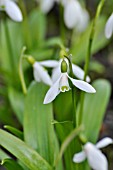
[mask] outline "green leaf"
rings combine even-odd
[[[97,80],[92,84],[95,89],[96,89],[96,93],[94,94],[86,94],[85,96],[84,103],[83,116],[83,120],[82,122],[85,126],[85,134],[89,141],[90,141],[94,143],[97,141],[99,133],[104,116],[108,103],[110,96],[111,92],[111,88],[110,83],[106,80],[102,79],[98,79],[100,80]]]
[[[52,165],[53,165],[59,150],[58,147],[57,139],[55,133],[54,128],[51,122],[53,120],[52,111],[52,104],[44,105],[43,103],[44,97],[48,89],[49,88],[45,85],[41,83],[39,83],[33,82],[30,86],[28,90],[28,91],[25,102],[25,106],[24,123],[24,133],[25,141],[36,150]],[[60,170],[61,169],[63,168],[61,167],[58,166]]]
[[[30,29],[33,40],[34,45],[37,47],[37,45],[39,45],[44,41],[46,34],[46,17],[40,10],[36,9],[35,9],[31,11],[29,18],[30,23],[29,26],[30,24]]]
[[[1,162],[1,166],[2,165],[8,170],[23,170],[23,168],[15,161],[11,159],[5,159]]]
[[[11,157],[1,149],[0,150],[0,160],[6,159]]]
[[[9,97],[10,103],[18,119],[21,124],[23,124],[23,119],[24,105],[24,96],[21,92],[17,91],[14,89],[10,87],[8,93],[9,93]]]
[[[3,127],[8,130],[13,134],[19,138],[23,140],[23,133],[19,130],[13,127],[6,125]]]
[[[52,169],[50,165],[35,151],[28,146],[27,144],[16,137],[3,130],[0,129],[0,145],[10,152],[11,153],[16,157],[31,170],[50,170]]]

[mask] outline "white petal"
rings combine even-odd
[[[11,19],[15,21],[20,22],[23,20],[22,14],[19,8],[16,4],[16,3],[10,0],[6,0],[5,6],[6,4],[5,10],[8,15]]]
[[[74,28],[75,26],[76,25],[77,25],[79,21],[79,17],[81,14],[81,7],[78,1],[74,0],[69,0],[67,4],[65,5],[64,10],[64,21],[66,26],[70,29]]]
[[[58,66],[59,64],[59,62],[54,60],[45,60],[47,61],[42,61],[38,63],[45,67],[52,67],[53,68]]]
[[[54,0],[41,0],[41,10],[44,11],[42,12],[46,14],[47,13],[51,10],[54,4]]]
[[[106,25],[105,26],[105,35],[107,39],[108,37],[108,39],[112,36],[113,32],[113,14],[111,14],[111,15],[107,21]]]
[[[74,75],[78,78],[82,80],[84,79],[84,71],[78,66],[74,64],[72,64],[72,67]],[[90,77],[88,75],[86,78],[87,83],[88,82],[90,82]]]
[[[57,81],[60,76],[61,73],[60,66],[57,67],[52,70],[52,79],[53,83]]]
[[[44,82],[46,84],[51,86],[52,85],[52,81],[49,75],[45,69],[37,62],[35,62],[33,66],[34,70],[34,76],[35,80],[39,82],[40,81]]]
[[[42,103],[47,104],[53,101],[59,93],[60,92],[59,89],[59,85],[60,77],[51,87],[46,94],[45,99],[44,97],[44,102]]]
[[[76,80],[68,76],[69,78],[75,86],[81,90],[82,90],[88,93],[95,93],[96,91],[91,85],[84,81],[80,80]]]
[[[95,170],[108,170],[108,165],[106,157],[103,155],[101,151],[96,148],[96,146],[89,142],[85,144],[87,145],[84,146],[84,150],[86,154],[90,167]]]
[[[113,139],[112,139],[108,137],[105,138],[99,141],[96,145],[97,148],[102,148],[108,146],[109,144],[113,144]]]
[[[88,12],[84,9],[81,10],[81,15],[79,16],[80,20],[79,18],[79,24],[76,25],[76,30],[79,32],[83,32],[86,28],[88,26],[89,20],[89,16]]]
[[[74,155],[73,160],[73,162],[78,163],[82,162],[86,159],[86,155],[84,151],[80,152]]]

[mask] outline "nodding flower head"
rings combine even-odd
[[[101,140],[95,145],[90,142],[87,142],[83,147],[83,151],[80,152],[74,155],[73,160],[75,163],[79,163],[83,162],[87,157],[88,161],[88,162],[91,168],[95,170],[108,170],[108,163],[106,157],[104,155],[99,149],[105,147],[110,144],[113,144],[113,140],[111,138],[107,137]]]
[[[21,22],[23,19],[23,17],[21,11],[15,2],[11,0],[0,0],[0,10],[5,11],[9,17],[13,20],[17,22]]]
[[[47,104],[53,101],[60,92],[70,91],[69,90],[71,89],[69,85],[69,82],[68,81],[70,80],[74,86],[75,86],[81,90],[82,90],[89,93],[95,93],[96,91],[91,85],[86,82],[81,80],[77,80],[70,77],[67,72],[66,69],[67,71],[67,66],[66,64],[66,68],[65,72],[62,73],[61,71],[60,74],[58,78],[55,82],[50,88],[47,93],[44,100],[44,104]],[[65,62],[64,59],[63,62]],[[62,68],[62,63],[61,66]]]

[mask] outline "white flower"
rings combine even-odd
[[[51,67],[56,66],[57,62],[52,60],[48,60],[46,61],[38,62],[34,62],[33,66],[33,70],[34,78],[37,82],[41,82],[41,81],[45,83],[46,84],[51,86],[52,85],[52,81],[47,71],[43,66],[47,67]]]
[[[68,84],[68,79],[70,79],[74,86],[75,86],[81,90],[82,90],[89,93],[94,93],[96,92],[94,88],[89,84],[86,82],[81,80],[77,80],[70,77],[67,73],[66,71],[65,73],[61,73],[59,78],[58,79],[50,88],[46,94],[44,101],[44,104],[47,104],[53,101],[60,92],[62,92],[69,91],[70,89],[69,82]]]
[[[108,39],[112,36],[113,32],[113,12],[110,17],[109,17],[105,26],[105,35],[107,39],[108,37]]]
[[[61,63],[63,59],[61,59],[61,60],[57,62],[57,67],[54,67],[52,73],[52,81],[54,82],[59,78],[61,73],[61,68],[60,70],[61,66]],[[84,71],[78,66],[74,64],[72,64],[73,74],[78,78],[82,80],[84,79]],[[90,82],[90,78],[88,75],[86,78],[87,83],[88,82]],[[68,66],[68,62],[66,58],[65,59],[65,60]]]
[[[45,14],[49,12],[52,8],[54,4],[54,1],[56,0],[40,0],[40,7],[43,13],[45,13]]]
[[[16,4],[16,3],[11,0],[0,0],[0,10],[5,11],[9,17],[13,20],[17,22],[21,22],[23,19],[22,14],[19,8]]]
[[[80,32],[84,31],[84,29],[85,29],[87,25],[89,20],[89,16],[87,11],[84,8],[83,10],[80,4],[77,0],[68,0],[70,1],[65,2],[67,1],[64,1],[64,21],[66,26],[70,29],[77,27],[75,28]]]
[[[87,157],[88,161],[88,162],[91,168],[95,170],[108,170],[108,163],[106,157],[104,155],[99,149],[104,147],[108,145],[113,143],[113,140],[111,138],[107,137],[105,138],[100,141],[95,145],[89,142],[86,143],[83,148],[83,151],[78,153],[74,155],[73,160],[75,163],[79,163],[83,162]]]

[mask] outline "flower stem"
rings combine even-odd
[[[84,82],[86,79],[86,77],[88,73],[90,58],[91,58],[91,54],[92,44],[94,39],[95,31],[96,24],[99,16],[101,12],[103,6],[105,2],[105,0],[101,0],[97,8],[96,14],[92,24],[90,35],[89,40],[88,48],[85,62],[84,71],[85,72],[84,77]],[[81,103],[80,107],[80,111],[79,112],[77,125],[80,125],[82,121],[82,115],[84,103],[84,98],[85,94],[86,93],[82,92],[81,93],[80,102],[81,100],[80,105]]]
[[[26,47],[23,47],[20,58],[19,63],[19,75],[22,87],[23,92],[26,96],[27,92],[27,90],[25,82],[24,77],[22,66],[22,64],[24,53],[26,49]]]
[[[74,85],[72,83],[72,96],[73,110],[73,126],[75,129],[76,125],[76,99],[75,94],[76,90]],[[72,66],[71,55],[67,56],[69,57],[65,56],[68,60],[69,62],[70,73],[70,75],[73,79],[73,71]]]

